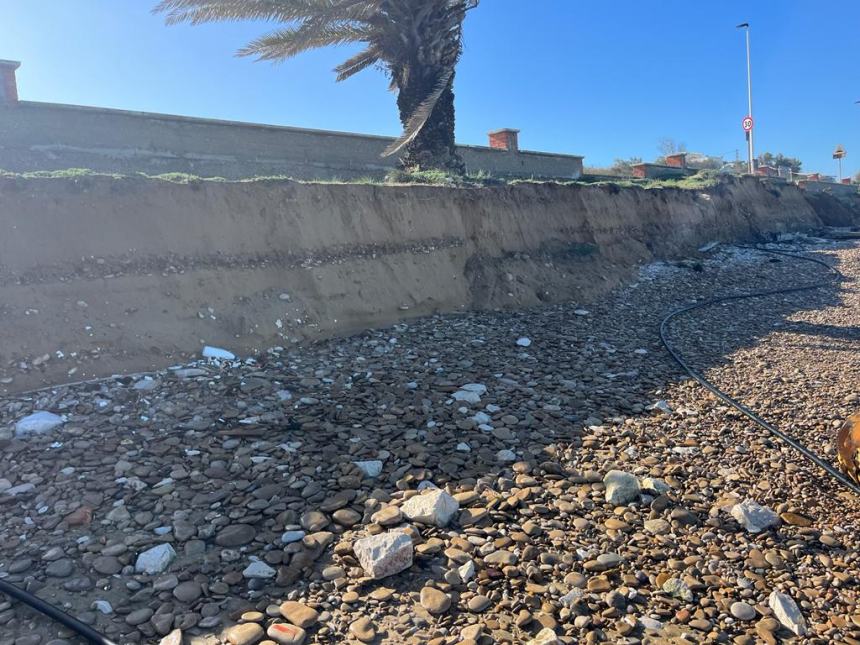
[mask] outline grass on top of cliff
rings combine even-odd
[[[368,177],[347,179],[303,180],[285,176],[259,176],[233,180],[220,177],[202,177],[187,173],[176,172],[153,175],[142,173],[125,174],[104,172],[81,168],[70,168],[62,170],[15,172],[0,169],[0,178],[47,179],[78,179],[105,177],[119,180],[129,178],[141,178],[187,185],[205,182],[234,183],[288,181],[309,184],[348,184],[390,186],[417,185],[462,188],[474,188],[498,186],[514,186],[526,184],[549,184],[567,186],[610,186],[618,188],[633,188],[655,189],[670,188],[696,190],[711,188],[726,180],[726,176],[712,171],[702,171],[694,175],[678,179],[648,180],[632,179],[620,177],[616,180],[603,177],[592,179],[585,177],[579,179],[527,178],[510,179],[495,177],[485,172],[470,173],[465,175],[457,175],[437,170],[410,172],[397,170],[389,172],[384,178]]]

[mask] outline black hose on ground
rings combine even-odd
[[[94,645],[117,645],[117,644],[103,636],[87,625],[61,610],[30,593],[1,579],[0,580],[0,592],[25,604],[68,628]]]
[[[797,259],[820,265],[826,268],[830,274],[829,278],[815,283],[785,288],[718,297],[677,309],[666,316],[661,322],[659,332],[661,342],[673,358],[689,376],[720,399],[736,409],[760,426],[787,444],[844,486],[856,494],[860,496],[860,487],[838,470],[793,438],[772,425],[748,408],[719,389],[692,368],[668,341],[668,325],[674,318],[689,312],[723,302],[808,291],[817,289],[830,285],[835,280],[840,280],[845,277],[836,269],[821,259],[808,257],[786,252],[754,247],[739,247],[762,252]]]

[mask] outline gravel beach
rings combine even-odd
[[[746,249],[718,247],[697,259],[643,267],[637,280],[597,303],[425,318],[343,339],[270,351],[253,359],[208,359],[147,377],[122,377],[0,401],[0,578],[36,593],[121,643],[207,644],[394,643],[432,644],[551,643],[860,642],[858,535],[860,500],[684,375],[658,342],[661,318],[680,305],[722,294],[805,284],[827,276],[821,266]],[[835,265],[846,277],[819,290],[719,304],[681,317],[670,325],[672,342],[708,379],[833,463],[833,436],[843,419],[860,408],[860,245],[800,238],[775,247],[809,254]],[[0,645],[77,644],[71,632],[0,596]]]

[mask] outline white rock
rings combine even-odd
[[[418,484],[417,489],[418,491],[422,491],[430,489],[438,489],[438,486],[429,480],[423,480]]]
[[[546,627],[539,632],[535,637],[527,642],[527,645],[560,645],[561,642],[553,629]]]
[[[758,533],[778,524],[780,521],[779,516],[771,509],[760,505],[752,500],[747,499],[731,508],[731,516],[750,533]]]
[[[464,390],[460,390],[452,393],[452,398],[457,401],[467,402],[468,403],[475,404],[479,403],[481,399],[479,394],[475,392]]]
[[[12,488],[12,484],[9,480],[4,478],[0,478],[0,493],[4,492]]]
[[[183,641],[183,634],[181,629],[175,629],[166,636],[159,641],[159,645],[182,645]]]
[[[487,392],[487,388],[484,384],[476,383],[469,383],[461,386],[460,390],[471,392],[473,392],[481,396]]]
[[[274,578],[277,574],[276,570],[260,560],[253,560],[243,571],[243,576],[247,579],[267,579]]]
[[[225,360],[233,360],[237,357],[233,353],[221,348],[209,346],[204,346],[202,353],[203,357],[212,359]]]
[[[424,492],[409,499],[400,507],[404,516],[415,522],[441,527],[447,526],[452,518],[459,510],[459,504],[453,497],[443,490],[436,488]]]
[[[649,477],[644,477],[641,482],[641,488],[647,490],[651,490],[661,494],[671,491],[671,487],[666,483],[663,480]]]
[[[193,378],[199,376],[203,376],[209,373],[205,370],[197,368],[184,368],[182,369],[178,369],[173,371],[173,373],[177,378],[182,379],[188,379]]]
[[[586,593],[581,589],[575,588],[563,596],[559,600],[562,605],[569,608],[578,603],[582,600]]]
[[[517,457],[515,453],[510,450],[504,449],[497,452],[497,461],[501,463],[510,463],[516,461]]]
[[[807,628],[805,619],[799,608],[793,599],[789,596],[785,594],[774,591],[770,594],[768,601],[769,606],[780,623],[795,634],[799,636],[805,636],[807,632]]]
[[[383,463],[381,460],[369,460],[367,461],[359,461],[353,462],[362,472],[366,478],[376,478],[382,473]]]
[[[134,383],[133,388],[134,390],[143,391],[150,391],[156,389],[160,385],[159,381],[154,379],[150,377],[145,377]]]
[[[456,451],[461,452],[467,453],[471,452],[471,448],[470,445],[464,442],[462,442],[456,445]],[[0,491],[2,491],[2,486],[0,486]]]
[[[521,337],[517,339],[516,344],[521,347],[529,347],[532,343],[532,341],[527,337]]]
[[[483,412],[477,412],[472,418],[476,423],[481,424],[489,424],[492,419],[489,415]]]
[[[38,411],[21,419],[16,423],[15,430],[15,436],[21,438],[33,435],[38,435],[47,433],[61,425],[65,422],[64,418],[46,411]]]
[[[663,414],[670,415],[674,412],[666,400],[660,400],[655,403],[651,405],[646,407],[646,410],[657,411]]]
[[[151,548],[139,554],[135,566],[136,573],[144,573],[150,575],[156,575],[165,571],[176,557],[176,552],[170,544],[162,544]]]
[[[353,550],[359,562],[368,576],[375,579],[380,579],[400,572],[410,567],[413,559],[413,544],[411,538],[403,532],[389,532],[364,538],[356,541],[353,546]]]
[[[474,561],[470,559],[466,563],[462,565],[457,569],[459,577],[463,583],[469,582],[475,575],[476,571]]]
[[[97,600],[92,603],[92,608],[105,615],[109,615],[113,613],[113,608],[111,604],[107,601],[103,600]]]
[[[585,309],[575,309],[573,313],[578,316],[585,316],[589,315],[589,311]]]
[[[645,629],[653,630],[658,631],[663,629],[663,623],[655,619],[648,617],[640,617],[639,621]]]
[[[640,487],[638,479],[634,475],[618,470],[611,470],[605,476],[603,482],[605,486],[605,498],[607,503],[619,505],[625,505],[637,500],[640,494]]]
[[[671,578],[666,580],[662,586],[662,590],[674,597],[690,603],[694,598],[693,592],[686,583],[678,578]]]

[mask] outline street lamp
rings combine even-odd
[[[737,25],[737,29],[744,29],[746,33],[747,72],[749,109],[748,116],[750,120],[753,116],[752,101],[751,70],[750,41],[750,24],[747,22]],[[752,128],[747,132],[749,167],[750,174],[755,174],[754,163],[754,154],[753,133]]]

